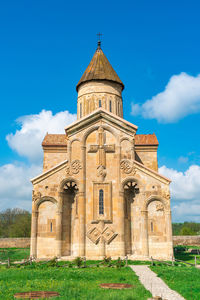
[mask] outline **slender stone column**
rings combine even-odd
[[[105,255],[105,242],[103,236],[100,237],[99,246],[99,254],[102,259],[103,259],[103,258]],[[99,223],[99,228],[101,231],[102,232],[104,228],[104,222],[102,219]]]
[[[31,253],[30,251],[31,256],[36,258],[37,256],[37,231],[38,215],[38,211],[33,211],[32,214],[32,218],[31,235]]]
[[[135,160],[135,136],[132,140],[131,153],[131,159]]]
[[[85,196],[86,188],[86,147],[87,146],[83,145],[81,147],[81,154],[83,167],[82,170],[82,179],[78,188],[79,188],[79,192],[77,194],[78,204],[78,208],[79,228],[79,256],[85,256],[85,244],[86,236],[85,229],[86,225],[85,222],[86,206],[85,202],[86,202]]]
[[[78,194],[77,192],[78,202],[78,207],[79,225],[79,256],[85,256],[85,193],[81,192],[80,192]]]
[[[142,254],[143,256],[147,256],[148,258],[149,254],[149,250],[148,237],[148,211],[146,210],[142,211],[141,210],[142,222],[141,238],[142,240]]]
[[[171,216],[171,212],[170,210],[166,210],[165,213],[166,230],[166,240],[168,244],[169,249],[168,249],[169,251],[169,253],[170,259],[173,254],[173,248],[172,233],[172,229]]]
[[[62,211],[60,210],[58,210],[56,214],[57,214],[56,227],[56,245],[57,243],[56,255],[57,257],[61,257],[62,255]]]
[[[118,226],[119,240],[118,244],[119,242],[118,250],[119,248],[119,255],[121,256],[125,256],[125,237],[124,230],[125,232],[124,215],[124,192],[119,192],[118,210]]]

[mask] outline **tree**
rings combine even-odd
[[[0,237],[30,237],[31,221],[31,216],[30,212],[27,211],[19,208],[14,208],[12,209],[8,209],[2,212],[0,212]]]
[[[195,235],[196,233],[188,226],[183,226],[180,231],[180,235]]]

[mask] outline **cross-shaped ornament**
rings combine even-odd
[[[101,48],[101,39],[102,35],[99,31],[99,33],[97,33],[98,39],[98,48]]]
[[[114,153],[115,151],[115,146],[114,144],[108,145],[106,145],[106,135],[103,128],[101,127],[99,127],[98,132],[98,145],[90,145],[89,153],[94,153],[98,152],[98,167],[101,166],[105,168],[106,168],[106,153]]]

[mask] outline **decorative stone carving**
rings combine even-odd
[[[82,169],[81,162],[78,160],[74,160],[74,162],[73,160],[69,166],[69,163],[66,167],[66,172],[68,175],[77,174],[78,174],[81,169]]]
[[[113,239],[117,236],[117,232],[116,234],[113,229],[107,226],[106,228],[105,226],[103,230],[100,229],[96,226],[95,226],[87,232],[87,236],[94,244],[98,244],[98,243],[100,240],[100,238],[107,244],[111,243]]]
[[[108,244],[118,235],[109,227],[107,227],[103,230],[102,235],[103,237],[105,242]]]
[[[162,203],[158,203],[157,205],[156,203],[156,211],[164,211],[164,207]]]
[[[35,203],[35,201],[40,199],[42,196],[43,195],[39,192],[35,192],[33,189],[32,196],[32,201],[34,201]]]
[[[78,160],[74,160],[73,162],[72,160],[71,166],[71,170],[73,174],[75,174],[79,173],[79,170],[82,169],[81,162]]]
[[[134,165],[132,161],[128,159],[122,159],[120,163],[120,169],[122,169],[125,174],[129,174],[132,173],[133,175],[137,172],[136,171],[134,167]]]
[[[95,244],[97,244],[99,242],[101,235],[101,233],[97,227],[94,227],[88,231],[87,235],[90,240]]]
[[[105,166],[104,166],[101,165],[97,167],[97,176],[100,177],[101,177],[102,182],[105,178],[107,174]]]

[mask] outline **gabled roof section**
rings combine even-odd
[[[158,146],[159,144],[156,136],[154,132],[153,134],[139,134],[135,135],[135,145],[139,146],[143,146],[148,145],[148,146],[153,145]]]
[[[171,182],[172,181],[168,178],[149,168],[139,162],[135,160],[134,161],[135,167],[139,169],[141,171],[147,175],[151,175],[149,176],[153,177],[158,180],[164,183],[170,184]]]
[[[124,85],[111,65],[102,50],[99,45],[90,63],[79,81],[76,87],[77,92],[79,87],[82,83],[84,83],[93,80],[106,80],[119,83],[122,87],[122,91],[124,89]]]
[[[94,111],[90,114],[76,121],[70,125],[65,128],[67,135],[72,135],[76,133],[81,131],[81,130],[90,126],[99,120],[103,119],[104,120],[109,122],[110,126],[111,126],[120,128],[127,133],[134,134],[137,130],[138,127],[135,125],[110,112],[101,107]]]
[[[49,134],[47,133],[43,140],[42,145],[43,146],[51,146],[66,147],[67,145],[67,139],[66,134]]]
[[[40,182],[48,177],[64,168],[65,168],[65,167],[68,162],[68,160],[66,160],[60,163],[43,173],[35,177],[30,180],[33,183],[31,184],[36,184]]]

